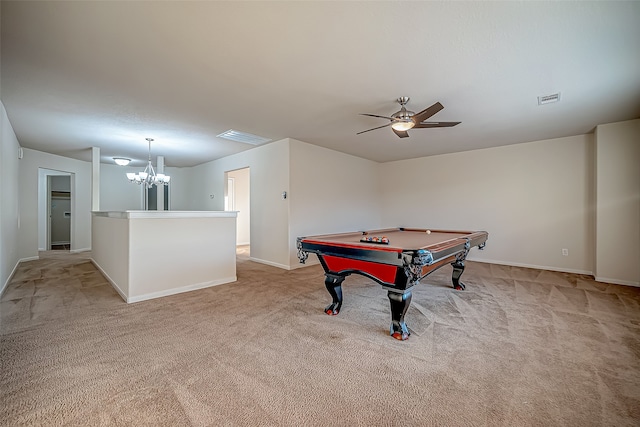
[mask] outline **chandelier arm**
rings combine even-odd
[[[157,174],[152,164],[151,155],[151,142],[154,140],[151,138],[145,138],[148,142],[148,163],[144,171],[136,174],[127,173],[127,177],[130,181],[140,185],[144,185],[148,189],[155,185],[160,185],[169,186],[170,176],[163,174],[160,176]]]

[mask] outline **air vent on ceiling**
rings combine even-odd
[[[548,95],[540,96],[538,98],[538,104],[541,105],[558,102],[560,99],[560,92],[557,93]]]
[[[217,135],[217,137],[223,138],[238,142],[245,143],[253,145],[257,145],[271,141],[271,139],[262,137],[255,135],[247,133],[234,130],[229,130]]]

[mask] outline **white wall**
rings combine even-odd
[[[490,234],[485,251],[472,250],[468,259],[589,274],[593,271],[594,234],[593,229],[593,135],[576,136],[438,156],[386,163],[381,165],[380,181],[381,185],[380,203],[383,226],[406,226],[439,229],[486,230]],[[570,256],[562,256],[562,248],[568,249]]]
[[[170,210],[190,210],[189,206],[191,205],[190,180],[191,168],[165,167],[165,174],[168,174],[171,178],[169,187],[170,197],[170,205],[169,203]]]
[[[134,302],[196,289],[237,281],[236,271],[235,228],[236,216],[230,217],[200,218],[174,218],[130,219],[128,241],[130,249],[128,263],[129,271],[129,287],[128,302]],[[172,242],[156,254],[149,256],[162,242]]]
[[[4,290],[20,259],[18,243],[18,237],[20,224],[18,187],[19,177],[19,161],[18,156],[19,144],[8,118],[3,104],[0,101],[0,296]]]
[[[197,166],[192,168],[189,187],[191,200],[188,210],[224,210],[225,172],[250,167],[251,221],[250,229],[251,241],[251,258],[259,262],[284,268],[289,268],[289,199],[283,200],[280,194],[284,191],[289,191],[289,140],[285,139],[254,148],[250,150]]]
[[[19,258],[33,258],[38,256],[38,205],[39,183],[39,168],[42,168],[72,173],[72,210],[71,251],[78,251],[91,250],[91,163],[24,148],[24,156],[20,163],[19,173],[20,191],[19,197],[21,225],[18,238],[19,242]]]
[[[72,174],[72,238],[71,247],[72,251],[91,250],[91,183],[92,163],[64,157],[29,149],[24,149],[24,157],[21,161],[19,179],[7,180],[11,183],[20,182],[19,203],[22,213],[20,217],[22,228],[19,235],[18,254],[21,259],[37,258],[39,250],[46,249],[46,174]],[[140,172],[141,168],[128,167],[106,164],[100,164],[100,210],[108,211],[142,210],[142,191],[140,186],[130,183],[126,178],[126,172]],[[173,168],[165,167],[165,172],[171,175],[171,210],[188,210],[191,203],[189,185],[189,170],[182,168]],[[18,188],[12,184],[12,188],[18,195]]]
[[[138,210],[143,209],[142,186],[131,183],[126,176],[127,172],[137,173],[145,169],[138,167],[120,166],[113,164],[100,164],[100,210],[105,211],[115,211]]]
[[[230,171],[227,176],[234,179],[234,187],[235,193],[234,197],[235,205],[234,209],[237,211],[237,234],[236,245],[246,245],[250,244],[250,172],[248,168],[245,168],[234,171]]]
[[[130,221],[127,219],[119,219],[109,218],[104,216],[94,215],[92,218],[92,242],[95,242],[92,247],[92,258],[93,262],[126,302],[130,294],[130,277],[129,270],[130,256],[129,231]],[[154,239],[158,236],[152,236]]]
[[[594,274],[597,280],[621,284],[640,285],[640,120],[629,121],[598,126],[596,130],[596,242],[595,265]]]
[[[235,213],[208,212],[171,212],[153,211],[149,212],[98,212],[94,214],[92,230],[94,241],[92,260],[123,298],[130,303],[236,281]],[[157,247],[162,247],[162,251],[155,251]]]
[[[290,187],[289,200],[290,266],[294,268],[301,266],[297,257],[296,238],[312,235],[373,229],[380,227],[382,206],[378,185],[379,164],[375,162],[292,139],[290,146]],[[315,257],[310,257],[308,263],[316,262]]]
[[[100,164],[100,211],[112,211],[143,210],[143,187],[129,182],[126,176],[127,171],[135,173],[143,171],[144,167],[120,166],[113,164]],[[164,167],[165,173],[171,176],[170,187],[170,210],[188,210],[188,188],[186,187],[185,168]]]

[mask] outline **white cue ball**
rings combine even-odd
[[[431,231],[429,230],[426,231],[427,234],[431,234]]]

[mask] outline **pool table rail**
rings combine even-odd
[[[423,267],[428,266],[445,264],[448,259],[452,262],[456,260],[463,261],[466,257],[470,248],[477,246],[482,249],[487,239],[488,233],[484,231],[474,232],[433,230],[432,235],[452,235],[452,237],[440,242],[411,248],[403,248],[391,245],[387,246],[374,243],[360,242],[358,238],[368,232],[330,234],[310,237],[297,237],[297,243],[298,257],[301,263],[305,264],[309,253],[315,253],[321,261],[324,256],[338,257],[361,261],[380,263],[408,269],[414,273],[408,278],[419,281],[435,269],[425,269],[423,274]],[[413,233],[417,232],[424,233],[426,229],[401,229],[392,229],[376,230],[368,233],[378,235],[396,233],[400,231]],[[371,278],[384,285],[393,286],[393,284],[385,283],[373,277]],[[346,273],[346,270],[337,271],[331,270],[334,274]],[[323,268],[328,266],[323,263]]]

